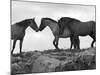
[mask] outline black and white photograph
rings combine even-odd
[[[34,1],[22,1],[12,0],[11,3],[11,14],[10,18],[11,20],[11,24],[10,29],[11,27],[11,32],[10,36],[11,36],[10,40],[11,42],[10,46],[11,48],[10,53],[11,63],[10,61],[11,67],[11,75],[17,75],[41,73],[60,72],[74,71],[89,70],[95,70],[96,68],[96,6],[94,5],[72,4],[62,3],[40,2]]]

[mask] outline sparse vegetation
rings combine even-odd
[[[94,69],[96,68],[96,48],[87,48],[89,49],[73,50],[68,50],[70,49],[66,50],[68,49],[65,50],[61,49],[60,51],[54,50],[38,51],[23,52],[21,57],[20,58],[19,54],[15,54],[14,56],[11,56],[11,73],[14,74],[21,74],[26,73],[24,74],[31,73],[36,73],[51,72],[67,71],[81,70],[85,70]]]

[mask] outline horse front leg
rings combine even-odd
[[[56,49],[59,50],[58,45],[58,43],[59,39],[57,37],[56,42]]]
[[[58,45],[59,38],[57,37],[56,36],[53,42],[53,44],[57,50],[59,50]]]
[[[16,42],[18,40],[14,40],[13,43],[13,47],[11,53],[13,56],[13,52],[15,48]]]
[[[21,51],[22,49],[23,40],[22,38],[20,41],[20,54],[23,52]]]
[[[53,44],[56,49],[56,42],[54,38],[53,43]]]
[[[71,44],[70,49],[72,49],[73,43],[73,38],[71,36],[70,39]]]

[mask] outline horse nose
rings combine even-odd
[[[35,31],[38,32],[40,30],[38,29]]]
[[[39,27],[38,31],[42,31]]]

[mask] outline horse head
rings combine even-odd
[[[31,22],[30,27],[37,32],[39,31],[38,27],[35,21],[35,18],[34,18],[30,20],[32,21]]]
[[[46,26],[46,22],[45,18],[42,18],[41,21],[39,29],[41,32]]]

